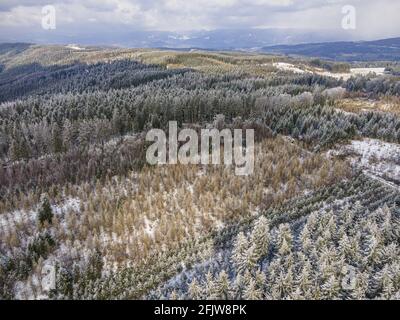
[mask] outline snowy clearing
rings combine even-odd
[[[378,76],[383,75],[385,71],[385,68],[352,68],[349,73],[334,73],[327,71],[317,71],[316,73],[323,76],[331,77],[336,79],[340,79],[342,78],[345,82],[353,76],[365,76],[369,74],[374,74]]]
[[[37,218],[38,208],[27,211],[25,210],[16,210],[8,213],[0,214],[0,230],[12,230],[16,224],[34,224]],[[67,198],[63,204],[51,206],[53,213],[57,216],[62,216],[65,212],[74,211],[79,211],[81,202],[79,198]]]
[[[294,65],[289,63],[277,62],[279,63],[273,63],[273,66],[277,68],[282,71],[289,71],[294,73],[301,74],[307,72]]]
[[[332,154],[337,155],[347,155],[352,165],[363,170],[366,174],[372,174],[383,179],[393,181],[400,182],[400,145],[393,143],[389,143],[374,139],[366,139],[362,140],[353,140],[350,144],[340,147],[340,149],[332,151]]]
[[[385,68],[353,68],[349,70],[352,75],[367,75],[371,73],[375,73],[377,75],[383,75],[385,72]]]
[[[83,48],[73,44],[69,44],[71,45],[67,45],[66,48],[79,51],[86,50],[86,48]]]
[[[322,76],[331,77],[337,79],[343,79],[345,82],[353,76],[365,76],[369,74],[374,74],[378,76],[385,74],[385,68],[350,68],[350,72],[344,73],[334,73],[327,71],[323,69],[315,68],[311,69],[304,66],[297,66],[293,64],[281,62],[277,62],[272,65],[282,71],[287,71],[292,72],[297,74],[312,73],[317,74]]]

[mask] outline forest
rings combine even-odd
[[[400,299],[400,210],[399,162],[397,156],[389,157],[400,142],[400,82],[395,63],[388,62],[385,74],[349,74],[357,66],[329,61],[291,58],[277,55],[237,52],[179,52],[162,50],[89,47],[79,51],[63,46],[46,46],[22,44],[0,44],[0,299],[268,299]],[[151,166],[146,161],[146,133],[153,128],[167,129],[169,121],[177,121],[179,128],[255,129],[255,172],[248,176],[235,176],[233,168],[217,165],[173,165]],[[49,288],[42,285],[47,276],[42,271],[49,267],[54,269],[55,283]],[[275,63],[293,64],[301,71],[279,69]],[[347,79],[336,75],[349,72]]]

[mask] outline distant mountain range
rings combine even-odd
[[[65,44],[74,43],[80,45],[92,45],[96,46],[101,45],[136,48],[164,48],[187,49],[193,48],[219,50],[258,50],[263,47],[282,44],[289,45],[301,43],[307,43],[346,40],[353,40],[352,34],[333,31],[320,31],[310,30],[270,28],[266,29],[225,29],[178,32],[156,31],[135,31],[127,29],[116,29],[111,28],[98,30],[92,30],[90,29],[67,32],[61,28],[50,32],[43,29],[27,30],[27,32],[16,35],[6,29],[2,30],[0,37],[0,42],[26,42],[40,44]]]
[[[27,36],[22,42],[41,44],[68,44],[72,43],[85,46],[105,46],[139,48],[151,48],[181,50],[201,49],[206,50],[227,50],[248,51],[297,56],[304,56],[345,62],[366,61],[400,61],[400,37],[373,41],[351,41],[349,34],[345,35],[326,31],[322,33],[289,29],[239,29],[232,30],[196,31],[184,33],[146,31],[131,31],[123,33],[108,34],[107,32],[95,35],[81,35],[77,38],[71,35],[67,36],[62,34],[49,34],[44,37]],[[3,38],[6,34],[0,37],[0,42],[16,43],[13,39]]]
[[[348,41],[334,42],[312,43],[293,45],[280,45],[263,47],[261,51],[267,53],[314,57],[339,61],[378,61],[400,61],[400,36],[399,38],[395,38],[372,41],[354,42]]]

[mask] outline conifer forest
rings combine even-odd
[[[0,45],[0,299],[109,300],[117,299],[158,300],[331,300],[400,299],[400,92],[399,64],[394,61],[346,62],[254,52],[156,49],[130,49],[94,46],[78,48],[62,45],[4,44]],[[236,175],[234,166],[210,164],[172,164],[150,165],[145,158],[150,144],[145,135],[152,129],[167,131],[170,121],[176,122],[179,129],[254,130],[254,171],[247,175]]]

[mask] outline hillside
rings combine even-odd
[[[400,38],[393,38],[391,39],[387,39],[374,41],[354,42],[337,42],[315,43],[292,45],[283,45],[264,47],[261,51],[267,53],[315,57],[332,60],[349,62],[354,61],[400,61]]]
[[[394,73],[380,72],[368,64],[355,72],[351,65],[320,60],[318,66],[308,59],[245,52],[207,51],[186,52],[167,50],[21,44],[2,44],[0,53],[0,299],[398,299],[400,295],[400,211],[400,168],[397,155],[400,148],[400,80]],[[170,121],[176,121],[179,129],[255,130],[254,171],[248,175],[235,175],[235,166],[208,164],[169,164],[151,165],[145,156],[150,144],[145,138],[150,129],[168,130]],[[45,270],[53,270],[55,281],[50,281]]]

